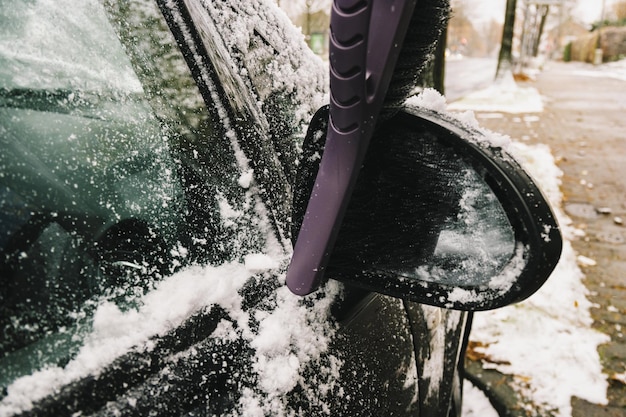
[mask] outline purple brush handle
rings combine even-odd
[[[299,295],[306,295],[316,290],[323,281],[324,273],[372,135],[378,114],[381,108],[414,7],[417,0],[334,0],[331,15],[330,57],[330,119],[324,153],[287,273],[287,284],[291,291]]]

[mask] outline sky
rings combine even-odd
[[[489,21],[493,19],[502,22],[504,19],[504,15],[506,0],[455,0],[462,1],[466,4],[473,20],[480,21]],[[590,23],[599,20],[602,10],[602,0],[573,0],[577,3],[574,12],[576,17],[584,23]],[[286,10],[290,16],[295,15],[303,9],[304,0],[292,1],[282,0],[280,3],[281,7]],[[312,3],[313,8],[330,8],[330,0],[314,0]],[[605,0],[608,12],[610,5],[619,0]],[[518,0],[518,5],[522,5],[525,0]]]
[[[598,0],[578,0],[577,12],[579,13],[576,15],[586,22],[592,22],[600,19],[602,11],[602,1]],[[606,12],[608,13],[610,6],[617,1],[615,0],[606,0]]]
[[[468,8],[474,11],[471,18],[478,20],[489,20],[494,19],[498,21],[503,21],[506,2],[505,0],[464,0],[467,5],[472,6]],[[577,5],[574,12],[576,17],[586,23],[591,23],[599,19],[602,11],[602,0],[577,0]],[[607,11],[610,5],[617,0],[606,0]],[[524,0],[518,0],[518,4],[522,4]]]

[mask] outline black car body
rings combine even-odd
[[[3,3],[0,13],[0,235],[1,415],[244,415],[248,416],[313,415],[398,415],[443,416],[459,414],[461,385],[459,373],[467,315],[330,283],[323,291],[301,299],[284,288],[284,275],[291,247],[289,227],[293,184],[304,131],[315,110],[324,104],[326,83],[323,64],[306,47],[299,34],[271,1],[146,0],[73,2],[40,0]]]

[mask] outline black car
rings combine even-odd
[[[510,205],[496,203],[509,198],[508,169],[486,163],[494,152],[483,145],[469,145],[470,162],[452,165],[450,177],[479,165],[472,190],[489,196],[475,205],[494,207],[483,214],[510,229],[508,252],[479,273],[497,275],[510,265],[515,274],[498,302],[483,304],[459,297],[460,279],[468,279],[467,293],[492,294],[488,286],[463,276],[461,255],[444,251],[460,234],[438,229],[439,247],[429,259],[437,264],[415,290],[378,284],[363,268],[336,268],[337,279],[309,297],[295,297],[283,284],[292,246],[292,197],[315,166],[309,139],[323,135],[324,110],[314,114],[326,101],[327,76],[322,61],[312,54],[284,14],[270,0],[83,0],[19,0],[0,7],[0,375],[0,415],[186,415],[286,416],[291,415],[381,415],[460,416],[463,345],[469,310],[494,307],[527,296],[513,279],[524,274],[519,263],[536,264],[527,235],[533,235],[532,221],[510,221],[521,209],[513,196]],[[383,120],[377,136],[409,137],[416,127],[448,137],[478,134],[415,108]],[[420,62],[430,51],[447,10],[446,2],[428,1],[416,19],[428,23],[413,35]],[[415,80],[405,69],[400,88],[389,95],[398,102]],[[428,194],[462,185],[432,178]],[[533,271],[533,290],[545,280],[545,271]],[[449,281],[432,284],[434,268]],[[467,216],[453,209],[457,223],[467,223]],[[559,242],[558,231],[539,228]],[[387,269],[383,275],[405,276]],[[422,170],[433,166],[427,158]],[[494,230],[479,230],[486,237]]]

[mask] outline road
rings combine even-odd
[[[540,141],[550,147],[563,173],[561,189],[564,197],[564,209],[571,218],[576,228],[584,232],[584,236],[571,242],[576,252],[590,260],[583,269],[586,277],[584,283],[589,291],[589,300],[595,305],[591,310],[593,327],[609,336],[611,341],[599,347],[603,370],[609,379],[608,396],[609,404],[605,406],[594,405],[578,398],[572,398],[572,417],[626,417],[626,337],[623,328],[626,323],[626,198],[626,81],[611,78],[585,75],[580,69],[583,64],[567,64],[551,62],[537,78],[525,85],[536,87],[545,99],[545,110],[533,126],[512,122],[516,115],[506,115],[498,119],[483,119],[480,123],[493,130],[505,133],[516,139],[525,137],[531,141]]]
[[[594,327],[610,336],[611,341],[599,349],[605,372],[609,377],[609,408],[599,408],[580,400],[574,400],[574,417],[626,416],[626,386],[617,376],[624,373],[626,365],[626,340],[621,328],[626,322],[626,232],[619,219],[626,219],[626,143],[624,115],[626,111],[626,82],[609,78],[590,78],[569,71],[567,65],[557,65],[538,79],[539,90],[555,101],[551,104],[557,116],[547,139],[564,173],[562,188],[565,200],[565,210],[586,234],[583,238],[572,243],[577,252],[597,262],[596,266],[585,269],[586,285],[591,292],[589,299],[597,306],[592,311]],[[594,210],[581,213],[578,208],[587,206]]]

